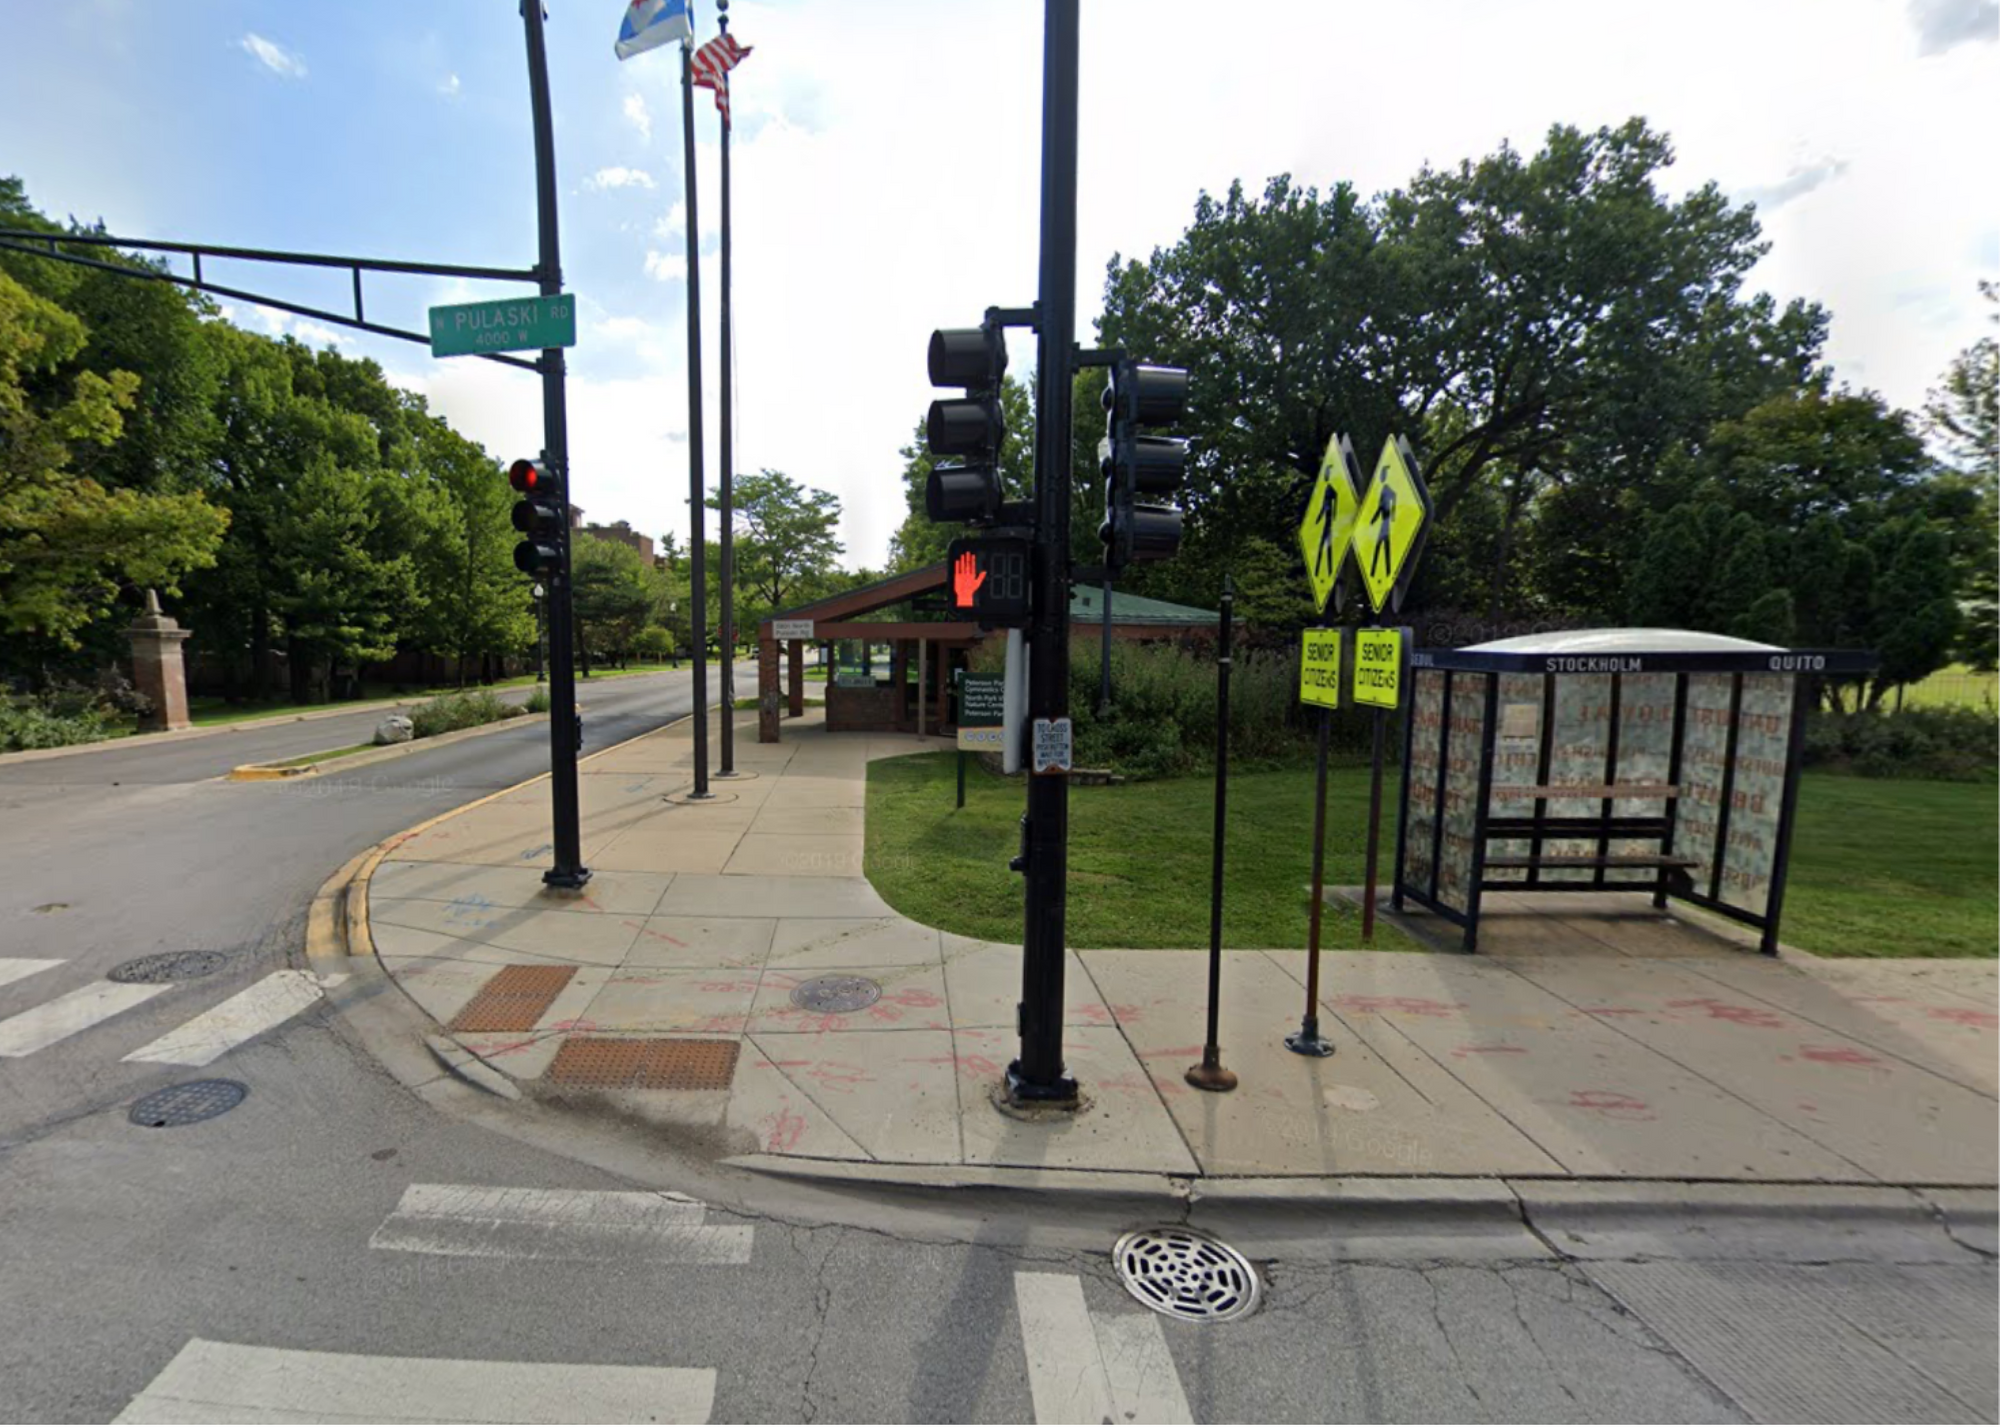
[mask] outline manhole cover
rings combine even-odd
[[[145,1096],[132,1106],[128,1118],[136,1125],[157,1128],[186,1125],[215,1117],[234,1108],[246,1097],[248,1087],[234,1080],[214,1079],[184,1083],[168,1087]]]
[[[881,987],[875,982],[862,976],[836,975],[814,978],[802,983],[791,992],[790,999],[795,1006],[814,1012],[837,1013],[857,1011],[872,1005],[881,997]]]
[[[1197,1232],[1177,1227],[1129,1232],[1118,1241],[1114,1251],[1115,1262],[1126,1288],[1135,1298],[1156,1311],[1180,1319],[1206,1322],[1241,1318],[1254,1310],[1260,1297],[1259,1283],[1253,1267],[1236,1250]]]
[[[151,954],[121,963],[107,974],[109,980],[121,983],[167,983],[204,976],[221,968],[228,959],[224,953],[211,950],[185,950]]]

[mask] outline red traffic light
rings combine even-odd
[[[553,477],[543,464],[534,460],[523,458],[512,463],[508,470],[508,478],[512,488],[525,495],[549,494],[555,489]]]

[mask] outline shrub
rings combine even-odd
[[[663,627],[652,625],[640,629],[631,640],[630,650],[633,655],[650,662],[661,662],[670,658],[674,649],[673,635]]]
[[[550,692],[547,685],[537,685],[523,704],[519,707],[526,713],[535,714],[549,712],[552,707]]]
[[[424,738],[451,731],[483,725],[506,717],[504,704],[491,691],[468,691],[438,697],[415,706],[410,713],[415,738]]]
[[[1847,713],[1816,711],[1809,716],[1804,756],[1806,765],[1871,777],[1900,777],[1961,781],[1990,781],[1996,778],[1996,744],[2000,744],[2000,721],[1992,711],[1963,707],[1909,708],[1897,713],[1866,711]]]
[[[12,701],[0,697],[0,752],[52,748],[79,743],[101,741],[112,737],[112,712],[98,705],[57,705],[50,701],[35,699]]]

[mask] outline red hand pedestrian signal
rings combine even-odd
[[[964,552],[959,555],[953,569],[954,606],[970,609],[973,605],[975,593],[986,581],[987,573],[979,570],[977,557],[971,552]]]

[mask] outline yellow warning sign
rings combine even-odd
[[[1307,628],[1303,633],[1300,697],[1302,702],[1330,708],[1340,708],[1341,654],[1344,632],[1338,628]]]
[[[1395,628],[1363,628],[1356,631],[1353,685],[1353,697],[1356,704],[1391,709],[1399,707],[1402,664],[1403,631]]]
[[[1329,440],[1299,528],[1300,547],[1317,611],[1324,612],[1353,539],[1358,503],[1351,467],[1352,447],[1337,433]]]
[[[1398,607],[1402,592],[1415,568],[1415,557],[1430,514],[1427,494],[1408,444],[1392,437],[1385,445],[1362,501],[1353,540],[1354,555],[1371,610],[1378,613]]]

